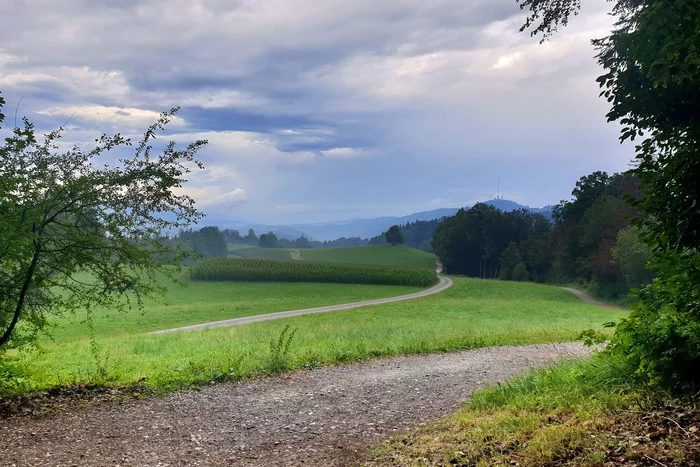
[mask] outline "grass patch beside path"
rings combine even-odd
[[[679,408],[657,403],[642,411],[639,404],[648,400],[648,393],[630,383],[629,370],[624,363],[607,355],[598,355],[591,360],[565,363],[547,369],[537,370],[504,384],[495,385],[473,395],[460,412],[437,423],[401,436],[395,437],[375,448],[368,466],[480,466],[503,465],[538,466],[568,465],[574,466],[615,465],[698,465],[692,462],[700,462],[700,413],[691,407]]]
[[[296,332],[282,366],[291,369],[362,360],[374,357],[446,351],[496,345],[519,345],[573,340],[586,328],[602,329],[602,323],[618,319],[625,313],[586,304],[562,289],[544,285],[454,278],[455,286],[439,294],[409,301],[317,315],[309,315],[236,327],[160,335],[105,336],[97,339],[95,348],[85,339],[45,344],[40,351],[22,355],[20,363],[24,368],[25,383],[18,391],[27,392],[74,384],[128,385],[145,378],[144,384],[161,389],[171,389],[216,381],[251,377],[262,372],[272,372],[281,362],[270,350],[270,341],[277,340],[286,325]]]
[[[417,287],[314,283],[193,282],[188,282],[185,287],[171,284],[165,296],[147,302],[143,312],[136,311],[121,313],[98,307],[91,313],[96,338],[117,337],[214,321],[275,312],[309,308],[389,297],[413,293],[424,289]],[[59,344],[88,339],[91,333],[84,312],[55,319],[57,326],[52,332],[54,340]]]

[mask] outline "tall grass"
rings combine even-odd
[[[503,384],[496,384],[474,394],[458,413],[424,429],[394,438],[376,448],[373,459],[367,466],[390,465],[412,466],[439,465],[511,465],[534,466],[575,465],[609,465],[602,463],[616,441],[605,438],[605,434],[616,422],[616,413],[630,407],[639,390],[632,382],[631,371],[626,362],[606,354],[600,354],[589,360],[567,362],[545,369],[536,370]]]

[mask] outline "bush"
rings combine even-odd
[[[515,281],[520,281],[522,282],[530,280],[530,275],[525,264],[521,262],[516,265],[513,269],[512,278]]]
[[[632,313],[618,325],[610,347],[617,353],[626,357],[630,363],[635,365],[637,375],[649,384],[665,386],[678,393],[696,393],[700,387],[700,290],[697,286],[700,281],[700,253],[687,252],[669,258],[670,264],[664,265],[666,276],[654,279],[651,284],[642,287],[639,293],[640,301],[636,304]]]

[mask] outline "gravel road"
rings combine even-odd
[[[561,287],[562,289],[567,291],[574,295],[583,301],[597,306],[614,309],[622,309],[616,306],[601,302],[595,299],[583,292],[576,289],[565,287]]]
[[[447,277],[439,276],[439,283],[431,288],[410,294],[386,298],[336,305],[296,310],[271,313],[211,322],[169,329],[152,332],[151,334],[160,334],[176,332],[201,330],[211,328],[226,327],[242,325],[258,322],[273,320],[310,314],[323,313],[345,310],[390,303],[404,301],[436,294],[445,290],[453,285],[453,281]]]
[[[82,409],[78,408],[37,419],[19,417],[0,421],[0,464],[4,466],[165,466],[275,465],[336,466],[356,465],[365,458],[371,445],[397,433],[454,412],[472,391],[489,383],[508,379],[527,369],[562,359],[588,356],[590,350],[577,343],[490,348],[452,353],[384,359],[358,364],[330,367],[249,382],[219,384],[202,389],[121,404],[106,403]]]

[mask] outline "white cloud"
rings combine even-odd
[[[367,150],[345,147],[340,147],[327,150],[321,152],[326,158],[347,159],[361,157],[365,157],[370,156],[372,152]]]
[[[46,108],[36,112],[40,115],[44,115],[56,117],[67,118],[73,117],[79,120],[90,121],[92,125],[106,125],[124,128],[143,130],[148,126],[156,121],[160,116],[160,112],[135,108],[92,105],[82,105],[80,106],[59,106]],[[185,128],[186,124],[182,118],[174,116],[169,124],[169,129]]]
[[[248,197],[248,193],[243,188],[236,188],[231,191],[203,199],[199,201],[200,205],[205,208],[214,206],[219,207],[226,207],[238,204],[247,201]]]

